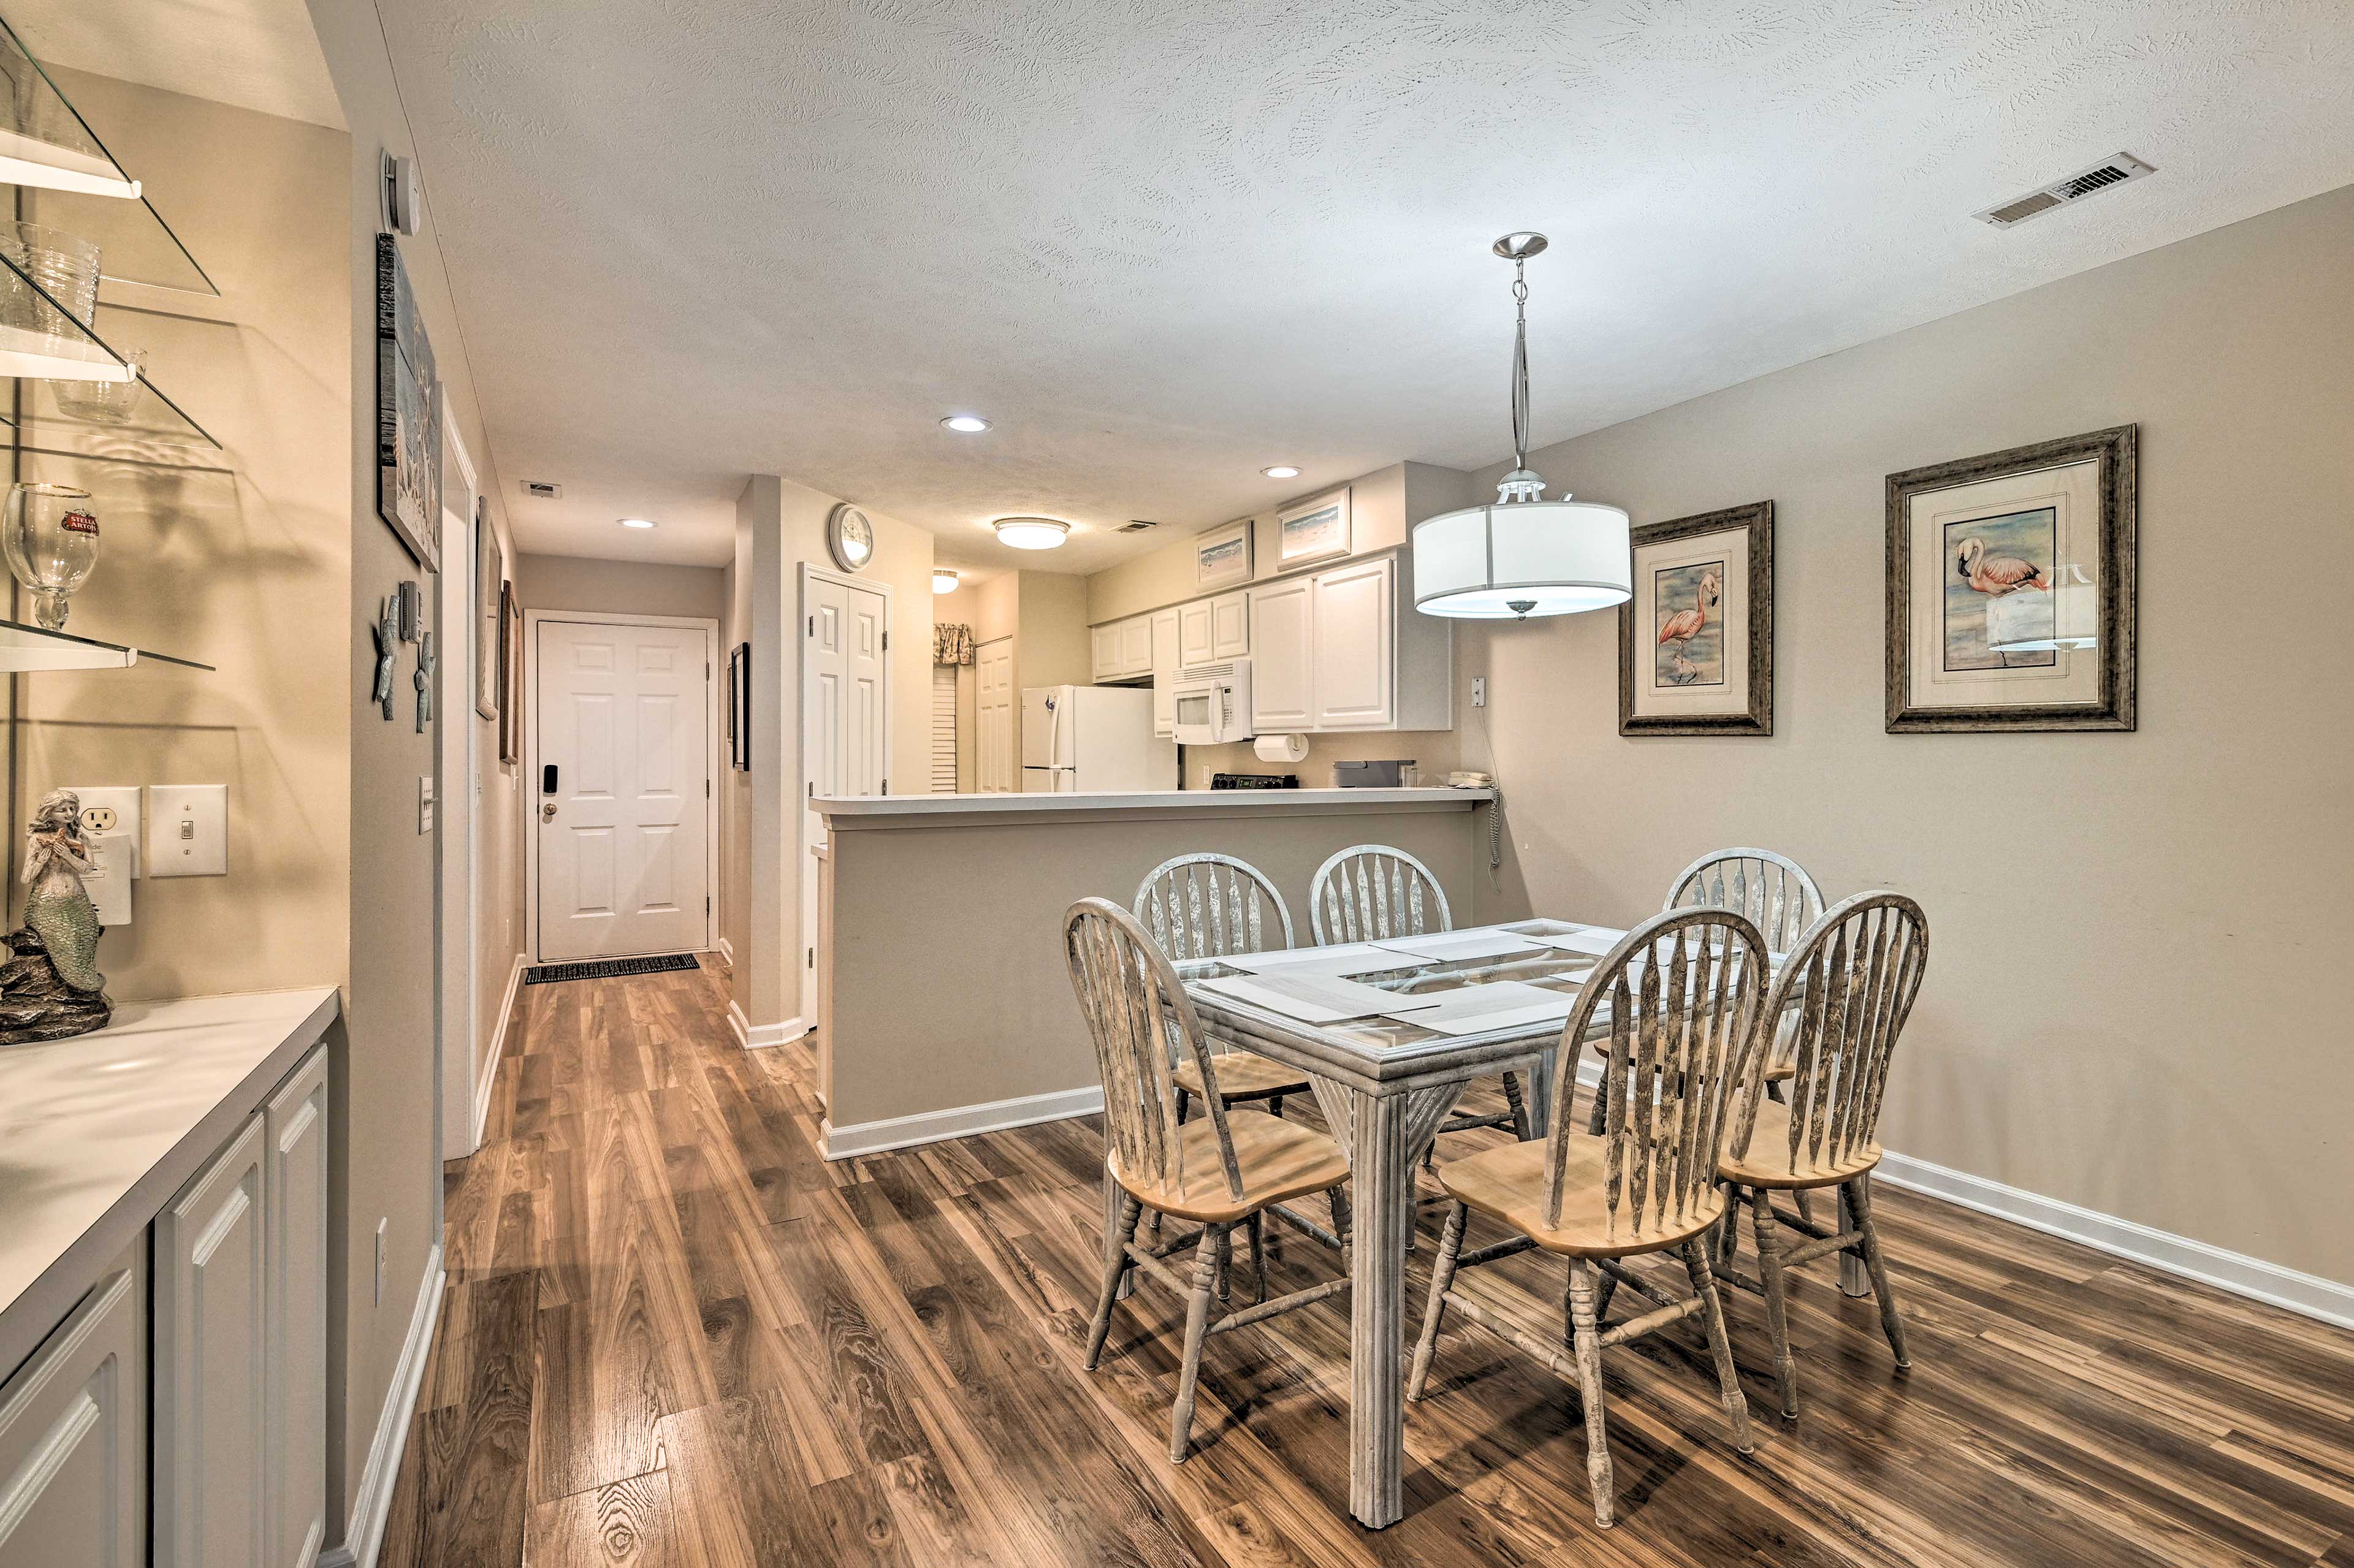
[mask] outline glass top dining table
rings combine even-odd
[[[1376,1013],[1316,1022],[1213,986],[1214,981],[1253,979],[1252,960],[1268,954],[1181,961],[1174,968],[1212,1044],[1239,1048],[1298,1067],[1307,1076],[1329,1128],[1349,1156],[1355,1221],[1352,1251],[1351,1513],[1368,1528],[1384,1528],[1402,1515],[1404,1297],[1406,1244],[1415,1214],[1416,1168],[1470,1079],[1509,1070],[1517,1075],[1534,1137],[1549,1124],[1566,1006],[1547,1017],[1503,1016],[1494,1027],[1445,1031]],[[1623,930],[1564,920],[1538,918],[1431,935],[1440,943],[1480,937],[1569,939],[1580,947],[1544,945],[1519,952],[1447,958],[1363,955],[1348,966],[1347,979],[1407,999],[1512,980],[1573,1002]],[[1606,1005],[1587,1030],[1588,1039],[1606,1031]]]

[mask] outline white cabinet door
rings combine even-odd
[[[326,1495],[328,1057],[324,1045],[315,1049],[266,1106],[264,1215],[267,1228],[268,1467],[264,1568],[310,1568],[323,1543]]]
[[[1192,668],[1213,662],[1213,618],[1210,601],[1201,600],[1179,607],[1181,667]]]
[[[268,1366],[264,1118],[257,1112],[236,1139],[158,1215],[154,1224],[154,1415],[157,1456],[154,1495],[154,1568],[246,1568],[270,1561],[264,1537]]]
[[[1252,673],[1252,724],[1259,734],[1299,731],[1312,727],[1313,602],[1310,579],[1302,577],[1248,591],[1249,638],[1254,652]]]
[[[143,1234],[138,1245],[107,1274],[0,1393],[0,1568],[144,1568],[147,1562],[147,1328]]]
[[[1139,616],[1119,624],[1119,674],[1123,677],[1150,675],[1153,666],[1152,625],[1150,616]]]
[[[1121,650],[1119,628],[1116,623],[1094,628],[1091,634],[1091,681],[1097,683],[1116,679],[1119,673]]]
[[[1208,601],[1209,618],[1209,657],[1215,662],[1246,657],[1250,650],[1249,620],[1246,592],[1235,592]]]
[[[1164,738],[1174,735],[1174,683],[1180,665],[1180,612],[1172,609],[1153,613],[1150,619],[1152,658],[1154,735]]]
[[[1318,728],[1376,728],[1393,726],[1395,718],[1393,601],[1394,559],[1387,557],[1318,573],[1313,579],[1311,693],[1311,724]]]

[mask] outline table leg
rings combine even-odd
[[[1840,1284],[1842,1293],[1849,1298],[1861,1298],[1872,1294],[1872,1285],[1867,1263],[1859,1251],[1849,1250],[1840,1253]],[[1854,1234],[1853,1220],[1846,1202],[1834,1201],[1839,1214],[1838,1228],[1842,1236]],[[1870,1178],[1868,1174],[1859,1180],[1863,1182],[1868,1196]]]
[[[1355,1216],[1352,1258],[1351,1383],[1351,1512],[1368,1528],[1384,1528],[1402,1518],[1404,1301],[1405,1243],[1413,1212],[1415,1169],[1407,1126],[1407,1096],[1401,1094],[1376,1096],[1355,1093],[1350,1123],[1351,1165]]]
[[[1546,1050],[1529,1064],[1520,1068],[1523,1094],[1534,1139],[1543,1141],[1550,1127],[1550,1111],[1556,1087],[1559,1050],[1557,1046]]]

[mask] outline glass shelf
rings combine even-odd
[[[0,378],[17,377],[19,393],[14,410],[0,407],[0,423],[16,425],[27,447],[100,456],[136,456],[140,447],[219,451],[219,443],[165,394],[133,369],[127,358],[69,309],[12,257],[0,252]],[[137,382],[115,417],[99,418],[71,409],[59,400],[60,381],[67,399],[79,401],[98,388],[77,384],[94,383],[123,387]],[[8,316],[41,324],[15,324]]]
[[[66,230],[98,243],[105,278],[217,297],[219,291],[126,172],[7,25],[0,18],[0,183],[18,186],[16,218]]]
[[[198,671],[212,671],[214,666],[177,657],[48,630],[0,619],[0,672],[130,668],[143,659]]]

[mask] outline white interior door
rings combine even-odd
[[[705,628],[545,620],[538,622],[536,730],[539,957],[546,961],[697,950],[709,945],[710,754],[707,729],[712,635]]]
[[[473,704],[477,629],[482,623],[475,573],[477,481],[452,421],[446,421],[444,442],[442,540],[444,554],[437,597],[435,711],[438,944],[437,1033],[439,1036],[441,1159],[465,1158],[477,1149],[476,1022],[480,1016],[477,968],[479,907],[476,742],[480,727]]]
[[[976,718],[977,789],[981,792],[1010,792],[1015,789],[1015,705],[1011,638],[983,643],[976,650]]]
[[[803,798],[888,794],[887,660],[891,602],[886,589],[804,568],[802,585],[804,641]],[[819,880],[815,861],[804,858],[801,876],[802,1019],[814,1022],[817,1015]],[[823,820],[815,810],[808,810],[801,841],[812,853],[825,842]]]

